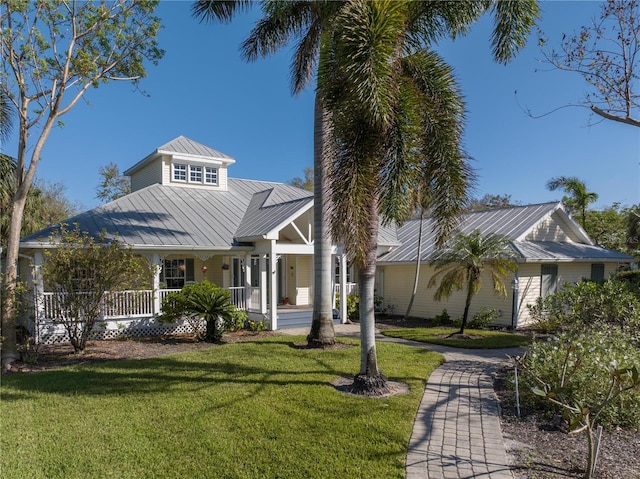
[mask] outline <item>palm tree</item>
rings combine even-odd
[[[318,61],[322,34],[330,29],[332,19],[344,2],[330,1],[313,2],[305,1],[291,2],[265,1],[261,3],[264,16],[256,25],[242,46],[243,56],[250,61],[273,54],[295,40],[298,48],[294,49],[291,73],[291,85],[294,95],[302,92],[312,78]],[[311,329],[307,339],[310,346],[329,346],[335,343],[332,306],[333,302],[331,244],[328,216],[329,212],[328,198],[326,194],[326,163],[330,154],[327,148],[327,124],[326,113],[317,96],[314,114],[314,276],[313,317]],[[198,0],[193,6],[193,15],[202,20],[229,22],[237,12],[251,7],[252,1],[226,1]]]
[[[547,183],[547,189],[554,191],[558,189],[564,190],[569,196],[565,196],[562,200],[569,210],[570,213],[579,213],[581,218],[580,223],[584,229],[586,222],[586,211],[589,205],[598,199],[598,193],[588,191],[585,183],[576,177],[567,177],[561,176],[550,179]]]
[[[415,202],[407,199],[416,187],[429,196],[441,244],[454,225],[470,184],[466,156],[460,147],[463,113],[455,83],[448,67],[437,55],[426,48],[434,38],[463,32],[482,13],[493,7],[497,20],[493,40],[496,59],[506,62],[523,43],[537,13],[536,2],[415,2],[354,0],[345,4],[334,21],[332,34],[326,37],[328,45],[321,53],[319,68],[319,90],[331,115],[334,130],[335,156],[330,172],[333,209],[332,228],[335,237],[345,244],[350,255],[360,267],[361,369],[353,384],[365,390],[384,389],[385,380],[378,369],[375,349],[373,288],[376,262],[377,236],[379,221],[403,220],[412,213]],[[444,186],[457,185],[451,192]]]
[[[481,275],[485,271],[490,274],[495,294],[506,296],[506,289],[505,280],[508,273],[516,270],[516,264],[509,249],[510,242],[505,236],[490,233],[484,236],[477,230],[468,235],[458,234],[452,241],[451,246],[445,249],[430,265],[435,266],[435,272],[428,284],[429,288],[433,287],[441,276],[440,284],[437,288],[433,298],[437,301],[449,298],[453,291],[459,291],[466,288],[467,292],[461,328],[458,334],[463,334],[467,324],[470,305],[473,297],[481,288]]]
[[[219,341],[224,331],[225,320],[230,320],[235,309],[234,305],[230,301],[230,295],[229,291],[216,287],[212,284],[203,283],[189,292],[185,302],[185,311],[188,315],[205,320],[206,326],[205,341],[212,342]]]
[[[459,209],[460,191],[466,191],[465,174],[469,172],[458,144],[457,127],[452,134],[456,142],[435,141],[435,131],[446,131],[439,121],[446,116],[442,113],[430,119],[424,107],[431,105],[433,110],[448,111],[451,106],[434,99],[456,96],[453,88],[448,95],[442,95],[443,90],[432,91],[428,71],[442,71],[442,62],[432,53],[422,49],[439,38],[461,34],[486,11],[493,11],[496,21],[492,40],[494,57],[506,63],[524,43],[538,12],[537,3],[533,0],[518,2],[467,1],[401,2],[352,0],[344,2],[263,2],[264,19],[260,20],[244,46],[245,56],[250,59],[271,54],[294,38],[299,39],[294,56],[292,82],[294,90],[308,81],[317,63],[319,77],[316,116],[316,129],[319,119],[346,135],[335,134],[330,148],[322,141],[323,154],[314,156],[314,165],[318,165],[318,158],[334,158],[329,171],[344,167],[342,178],[350,185],[342,197],[351,197],[358,208],[350,211],[349,202],[341,203],[343,218],[349,218],[342,226],[353,231],[353,235],[335,236],[345,242],[353,257],[359,257],[364,266],[360,278],[367,285],[361,298],[361,336],[362,346],[361,375],[378,378],[373,321],[373,285],[378,218],[399,219],[407,218],[414,204],[405,200],[416,184],[429,185],[451,166],[457,171],[449,176],[463,186],[451,195],[439,185],[434,210],[441,238],[455,223],[455,214]],[[229,20],[238,8],[247,8],[247,2],[200,2],[200,18]],[[340,202],[340,188],[333,185],[331,189],[333,202]],[[318,201],[318,195],[327,189],[315,187],[316,209],[325,210]],[[442,151],[434,158],[417,154],[437,150],[439,144]],[[358,50],[357,40],[377,40]],[[420,130],[428,140],[416,142],[416,130]],[[390,37],[378,36],[379,25]],[[380,162],[381,158],[398,158],[394,162]],[[361,151],[348,162],[349,152]],[[315,170],[316,182],[324,177]],[[334,102],[331,109],[325,104],[333,98]],[[357,37],[350,34],[357,31],[365,36]],[[322,88],[320,80],[323,70],[325,79]],[[216,10],[208,8],[208,4],[216,4]],[[323,236],[315,232],[316,242]],[[338,208],[332,205],[335,218]],[[339,119],[331,117],[338,112]],[[349,113],[349,106],[356,107]]]
[[[8,97],[7,96],[5,91],[0,89],[0,143],[7,141],[9,137],[12,130],[13,125],[12,106]]]

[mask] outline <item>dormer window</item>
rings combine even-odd
[[[218,170],[217,168],[209,167],[205,167],[205,178],[204,180],[205,184],[216,185],[217,185],[218,181]]]
[[[186,165],[182,164],[173,164],[173,181],[184,182],[188,181],[187,180],[187,176],[186,175],[187,169]]]
[[[217,186],[219,183],[219,170],[218,166],[206,166],[205,162],[193,164],[189,163],[172,163],[172,181],[175,182],[204,185],[212,185]]]
[[[202,166],[189,165],[189,170],[190,173],[189,178],[189,182],[192,183],[202,183],[202,177],[203,179],[202,170]]]

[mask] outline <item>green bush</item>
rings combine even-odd
[[[496,309],[482,308],[473,316],[473,318],[468,322],[467,327],[471,329],[486,329],[489,325],[491,323],[496,321],[498,317],[498,312]],[[462,324],[462,318],[458,318],[452,322],[456,328],[460,328]]]
[[[607,328],[585,328],[570,332],[565,332],[547,341],[539,341],[532,344],[522,361],[526,373],[523,379],[524,386],[540,388],[541,382],[549,386],[549,390],[564,396],[563,400],[574,405],[585,405],[590,408],[596,408],[605,401],[612,379],[612,370],[625,367],[640,366],[640,348],[637,340],[624,334],[619,327],[611,326]],[[640,390],[636,388],[618,397],[603,409],[598,421],[604,425],[640,428]],[[538,407],[557,412],[559,411],[548,401],[542,399]],[[534,375],[540,380],[533,380]]]
[[[207,341],[218,341],[224,332],[227,324],[231,324],[235,321],[234,316],[236,309],[234,305],[230,303],[230,295],[229,291],[219,287],[205,280],[200,283],[185,285],[180,292],[174,292],[169,294],[163,299],[162,306],[163,313],[159,321],[173,322],[179,319],[187,319],[198,339],[203,339]],[[203,334],[201,327],[202,319],[205,323],[205,330]]]
[[[591,326],[601,328],[612,326],[618,326],[626,333],[637,336],[640,326],[640,300],[629,290],[629,286],[625,282],[615,279],[610,279],[600,284],[592,281],[582,281],[574,285],[565,282],[561,291],[549,295],[544,298],[538,298],[535,305],[529,305],[531,315],[536,326],[547,331],[553,331]]]
[[[447,324],[451,322],[451,318],[446,309],[443,309],[441,313],[441,314],[435,316],[432,321],[432,325],[435,326],[439,326]]]
[[[350,320],[359,320],[359,296],[353,294],[347,295],[347,318]],[[339,311],[340,307],[340,300],[339,295],[336,294],[336,307]]]
[[[225,330],[232,332],[238,331],[244,329],[246,325],[248,319],[248,315],[246,311],[236,308],[225,322]]]

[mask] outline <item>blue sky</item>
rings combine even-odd
[[[289,85],[289,51],[254,63],[245,63],[239,56],[239,46],[257,18],[258,11],[242,15],[229,25],[200,25],[190,15],[191,2],[162,1],[157,11],[164,25],[158,41],[167,54],[156,68],[150,64],[141,86],[150,96],[144,96],[125,83],[109,84],[88,92],[84,100],[62,119],[65,125],[53,131],[44,149],[37,176],[45,180],[65,183],[67,196],[87,209],[99,205],[95,192],[100,179],[98,167],[114,161],[122,171],[165,143],[182,134],[236,158],[228,173],[233,177],[286,182],[302,174],[305,167],[312,166],[313,88],[293,98]],[[527,48],[506,67],[492,62],[489,41],[491,26],[489,17],[478,23],[466,37],[439,45],[438,50],[453,67],[466,99],[468,112],[464,143],[479,177],[476,197],[487,193],[511,195],[512,200],[530,204],[561,199],[563,193],[546,191],[545,182],[555,175],[577,176],[599,195],[598,208],[617,202],[628,205],[640,202],[640,129],[605,121],[590,127],[589,110],[570,107],[536,120],[526,115],[519,104],[539,115],[582,98],[587,86],[578,75],[555,71],[539,61],[543,57],[532,34]],[[590,1],[542,1],[543,17],[539,23],[551,45],[557,45],[563,32],[570,34],[599,14],[599,3]],[[4,153],[15,155],[16,135],[2,149]]]

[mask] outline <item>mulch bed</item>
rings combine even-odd
[[[587,454],[587,440],[584,433],[575,435],[564,432],[560,425],[536,411],[523,409],[519,418],[516,413],[515,392],[506,385],[506,375],[502,372],[497,375],[494,387],[500,402],[502,412],[501,423],[507,451],[511,461],[513,474],[516,479],[539,479],[580,478],[584,477]],[[640,432],[636,430],[614,429],[604,429],[594,479],[640,479]]]

